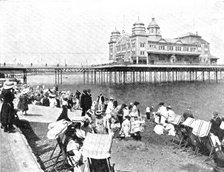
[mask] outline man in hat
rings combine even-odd
[[[1,109],[0,116],[1,128],[3,128],[5,133],[6,132],[11,131],[13,128],[13,121],[15,117],[15,113],[13,101],[15,97],[14,94],[14,89],[13,91],[14,86],[15,86],[13,82],[7,81],[5,81],[1,95],[1,97],[3,100],[2,108]]]
[[[103,110],[104,101],[104,97],[102,93],[101,92],[97,99],[98,107],[99,110]]]
[[[194,118],[193,114],[191,110],[191,107],[189,107],[184,111],[183,116],[185,121],[188,117],[193,118]]]
[[[214,111],[216,112],[213,112],[213,118],[209,121],[212,123],[210,132],[217,136],[220,140],[222,136],[221,135],[220,136],[221,132],[220,126],[222,121],[220,117],[219,116],[218,112]]]
[[[45,106],[50,106],[50,101],[48,97],[49,97],[49,92],[46,92],[45,91],[44,96],[41,100],[42,105]]]
[[[80,105],[82,109],[82,116],[85,116],[86,111],[89,109],[90,109],[91,105],[90,106],[89,108],[89,104],[89,96],[86,89],[84,89],[82,95],[81,93],[80,101]]]

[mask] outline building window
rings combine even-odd
[[[196,50],[196,48],[190,48],[190,49],[191,52],[195,52]]]
[[[159,50],[165,50],[165,46],[161,45],[159,46]]]
[[[132,42],[132,47],[135,47],[135,42]]]
[[[175,49],[177,51],[181,51],[181,47],[180,46],[176,46]]]
[[[169,50],[173,50],[173,46],[168,46],[167,49]]]
[[[145,43],[140,42],[140,47],[144,47]]]
[[[140,55],[144,55],[144,51],[140,51]]]
[[[130,43],[127,43],[127,46],[129,50],[130,48]]]
[[[164,61],[166,59],[163,57],[159,57],[159,61]]]
[[[183,51],[189,51],[189,47],[183,47]]]
[[[132,51],[132,55],[135,55],[135,51]]]

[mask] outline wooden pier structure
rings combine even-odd
[[[151,83],[170,82],[183,81],[209,81],[217,82],[220,80],[224,79],[224,65],[186,65],[164,64],[159,65],[131,64],[101,64],[103,65],[79,66],[24,66],[20,67],[14,66],[0,66],[0,73],[9,74],[13,76],[17,74],[23,75],[23,83],[27,83],[27,75],[35,74],[50,73],[54,73],[55,77],[55,85],[63,84],[63,74],[70,73],[83,73],[83,81],[86,83],[100,83],[98,84],[107,83],[111,84],[116,83],[142,83],[146,82]]]

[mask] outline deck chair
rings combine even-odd
[[[185,127],[186,128],[191,128],[192,129],[194,127],[195,123],[195,119],[190,117],[188,117],[181,125]],[[184,139],[184,137],[183,136],[180,140],[179,145],[180,147]],[[187,142],[184,146],[185,148],[187,146]]]
[[[175,137],[177,137],[180,139],[179,143],[179,145],[182,140],[182,137],[180,137],[178,136],[180,135],[176,134],[180,132],[180,126],[179,126],[182,120],[182,116],[180,115],[176,115],[174,119],[171,121],[168,120],[168,123],[172,124],[174,127],[176,132]],[[171,142],[172,142],[173,144],[174,140],[173,138]]]
[[[71,160],[70,156],[66,151],[66,147],[68,142],[68,138],[66,135],[67,131],[68,133],[68,128],[72,126],[72,125],[76,125],[80,123],[81,122],[79,118],[78,120],[69,121],[61,120],[56,122],[49,125],[49,130],[47,134],[47,137],[50,139],[54,139],[56,140],[56,144],[48,160],[42,163],[44,164],[48,164],[45,168],[46,170],[50,168],[51,166],[51,168],[50,172],[55,171],[57,171],[62,168],[65,169],[72,169],[74,166]],[[72,164],[70,165],[67,164]]]
[[[112,140],[112,135],[104,134],[96,134],[88,133],[86,136],[86,137],[83,144],[83,156],[87,158],[89,170],[91,172],[114,172],[114,166],[111,166],[110,161],[111,152]]]
[[[208,137],[209,139],[209,141],[211,145],[211,149],[209,155],[209,159],[212,159],[213,157],[213,155],[215,148],[219,148],[217,149],[221,150],[221,143],[218,137],[213,134],[214,133],[209,133]]]
[[[195,121],[195,122],[192,132],[195,136],[197,136],[201,143],[201,138],[207,137],[209,135],[211,127],[211,122],[206,121],[198,119]],[[199,147],[198,150],[199,152]]]

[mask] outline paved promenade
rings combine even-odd
[[[32,151],[27,142],[25,137],[17,127],[14,133],[5,133],[1,128],[0,133],[0,172],[42,172],[38,163],[37,162],[36,158],[32,153]],[[31,122],[35,122],[50,123],[56,121],[56,120],[62,111],[62,109],[58,108],[54,108],[39,106],[29,105],[29,109],[28,114],[27,116],[21,115],[19,112],[18,115],[21,120],[25,120]],[[77,111],[73,112],[69,112],[69,118],[74,120],[77,116],[81,116],[81,111]]]
[[[5,133],[1,128],[0,133],[0,171],[3,172],[42,172],[39,165],[36,160],[36,159],[33,155],[30,148],[27,143],[25,138],[21,133],[20,129],[16,129],[14,133]]]
[[[18,113],[19,119],[24,120],[31,122],[49,123],[54,122],[56,121],[60,114],[61,114],[62,110],[61,108],[57,108],[47,107],[43,106],[29,105],[29,110],[27,111],[28,115],[25,116],[20,113]],[[81,116],[81,110],[76,110],[72,112],[69,109],[68,111],[68,116],[71,120],[76,119],[76,118]]]

